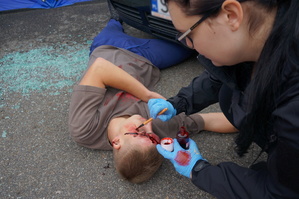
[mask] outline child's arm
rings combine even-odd
[[[229,133],[238,132],[238,131],[228,120],[222,112],[215,112],[213,113],[202,113],[198,114],[201,115],[204,121],[204,126],[203,130],[221,133]]]
[[[93,64],[89,68],[79,84],[82,85],[87,85],[96,87],[105,88],[108,86],[121,90],[125,91],[146,102],[152,98],[161,98],[166,99],[158,93],[153,92],[149,90],[141,83],[125,71],[108,61],[102,58],[97,58]]]

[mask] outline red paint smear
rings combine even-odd
[[[179,151],[177,154],[176,158],[175,159],[176,162],[180,165],[185,166],[189,164],[191,157],[189,152],[183,151]]]
[[[122,93],[117,93],[116,95],[119,99],[121,101],[130,101],[131,100],[138,101],[139,99],[134,96],[130,94],[125,92],[120,92]]]
[[[139,99],[132,95],[123,91],[119,91],[121,92],[116,93],[115,96],[118,97],[119,101],[121,101],[125,102],[125,103],[134,101],[138,101]],[[108,105],[108,104],[111,100],[113,98],[109,97],[111,98],[107,98],[104,103],[104,106]]]
[[[130,132],[138,132],[136,130],[137,126],[133,124],[129,123],[131,124],[125,124],[124,127],[125,128]]]
[[[104,103],[104,106],[109,105],[107,104],[111,101],[111,97],[110,97],[106,99]]]

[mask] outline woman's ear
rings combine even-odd
[[[226,17],[226,21],[227,23],[230,27],[232,31],[237,31],[240,26],[243,19],[243,9],[241,5],[238,1],[234,0],[225,0],[222,5],[221,10]]]
[[[112,140],[112,145],[114,149],[119,150],[121,147],[120,141],[119,137],[117,137]]]

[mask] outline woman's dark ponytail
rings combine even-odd
[[[277,3],[278,9],[273,29],[265,44],[259,59],[256,63],[254,76],[247,90],[249,94],[249,104],[247,112],[248,114],[244,123],[236,140],[237,147],[236,148],[237,153],[241,156],[246,153],[253,140],[258,136],[265,135],[264,139],[267,139],[271,129],[271,117],[272,113],[277,106],[277,98],[283,91],[284,83],[288,75],[295,75],[291,72],[298,72],[299,48],[298,40],[299,38],[299,0],[284,0],[270,1],[260,0],[258,1],[264,5],[273,6],[273,2]]]

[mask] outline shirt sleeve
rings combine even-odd
[[[71,99],[69,111],[69,131],[71,136],[77,143],[81,145],[89,148],[102,149],[107,149],[103,146],[98,146],[103,142],[99,142],[99,140],[106,140],[106,135],[100,131],[102,129],[99,120],[101,114],[99,111],[99,107],[103,100],[106,92],[106,89],[96,87],[81,85],[75,85]]]
[[[168,99],[168,100],[176,109],[178,114],[184,111],[188,115],[198,112],[210,105],[218,102],[218,94],[221,87],[222,83],[214,78],[206,70],[200,75],[193,79],[189,86],[182,88],[177,95]]]

